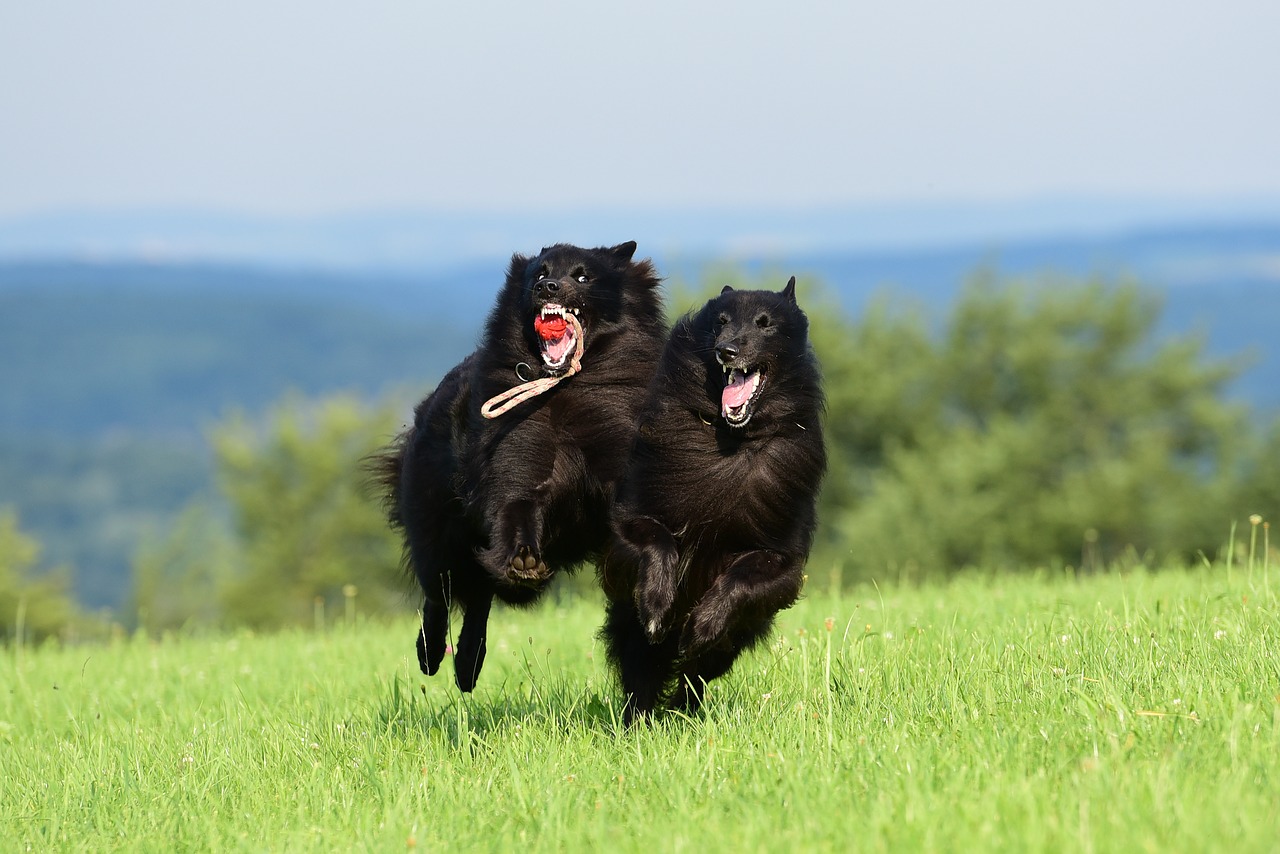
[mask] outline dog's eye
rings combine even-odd
[[[578,283],[585,283],[589,282],[589,277],[585,274],[580,274],[577,278]]]
[[[761,313],[755,320],[756,326],[761,329],[769,327],[770,323],[770,320],[767,314]]]
[[[726,325],[729,323],[730,319],[728,315],[724,313],[719,315],[717,321],[718,325]]]

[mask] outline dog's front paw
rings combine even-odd
[[[696,655],[722,642],[728,633],[729,625],[729,612],[725,609],[716,607],[705,600],[694,609],[685,625],[681,638],[680,649],[682,654],[686,656]]]
[[[637,587],[635,601],[638,616],[650,644],[657,644],[665,637],[670,628],[675,590],[673,586],[650,577]]]

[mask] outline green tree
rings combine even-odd
[[[388,527],[378,504],[365,493],[362,460],[392,438],[398,422],[389,407],[371,412],[355,398],[339,396],[308,405],[296,400],[284,402],[259,426],[239,416],[218,427],[213,435],[218,481],[229,503],[242,566],[220,589],[219,600],[225,620],[261,627],[310,621],[316,602],[340,614],[355,593],[362,613],[403,610],[410,587],[400,571],[400,543]]]
[[[190,624],[215,625],[224,621],[222,594],[235,578],[242,561],[240,544],[229,529],[225,511],[210,500],[196,500],[187,505],[177,517],[164,537],[145,541],[138,549],[133,563],[132,618],[136,625],[151,632],[177,628]]]
[[[38,577],[32,574],[40,553],[40,544],[20,531],[14,512],[4,509],[0,514],[0,628],[4,639],[35,640],[65,632],[71,627],[78,614],[69,593],[69,583],[65,570]]]
[[[1268,541],[1274,557],[1270,558],[1270,563],[1280,568],[1280,533],[1270,530],[1275,519],[1280,517],[1280,417],[1272,421],[1242,457],[1239,475],[1241,484],[1237,500],[1233,504],[1237,526],[1236,554],[1244,554],[1250,538],[1249,517],[1261,517],[1266,527],[1265,532],[1253,532]],[[1259,539],[1259,548],[1264,540]]]
[[[847,564],[862,574],[936,575],[967,566],[1009,569],[1051,564],[1094,565],[1130,549],[1185,556],[1221,542],[1237,485],[1234,474],[1250,431],[1244,409],[1225,403],[1224,388],[1237,370],[1233,364],[1207,359],[1198,339],[1155,340],[1160,301],[1136,285],[1039,281],[1001,287],[981,276],[963,291],[938,336],[925,336],[918,320],[906,327],[918,368],[897,413],[899,427],[847,455],[846,462],[865,472],[833,471],[857,485],[829,518]],[[820,345],[830,388],[844,388],[831,416],[835,424],[864,405],[883,406],[883,397],[861,394],[858,382],[867,365]],[[857,324],[884,323],[873,314]]]

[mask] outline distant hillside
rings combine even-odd
[[[68,284],[60,268],[31,269],[26,272],[28,287],[0,287],[0,388],[0,421],[6,434],[33,432],[91,436],[124,430],[144,434],[193,433],[233,406],[256,411],[291,389],[310,395],[344,388],[371,396],[398,385],[427,386],[443,368],[474,348],[476,328],[418,308],[398,314],[360,305],[358,296],[292,293],[263,286],[255,293],[221,286],[219,276],[202,271],[170,270],[175,282],[198,282],[197,286],[156,288],[145,280],[165,274],[151,269],[133,279],[127,269],[102,269],[102,277],[119,281],[113,286]],[[92,278],[92,270],[78,269],[77,278]]]
[[[490,259],[426,273],[342,273],[216,265],[92,264],[65,261],[0,263],[0,503],[16,505],[23,525],[44,543],[46,564],[72,564],[81,598],[93,606],[117,606],[126,597],[129,559],[141,537],[162,528],[184,501],[211,485],[204,429],[234,407],[257,413],[291,390],[313,396],[345,389],[372,399],[397,389],[408,398],[426,391],[443,371],[472,349],[512,250],[538,247],[497,247]],[[968,275],[981,266],[1012,277],[1048,271],[1073,277],[1137,278],[1164,293],[1166,332],[1202,332],[1213,355],[1252,355],[1253,364],[1232,393],[1263,411],[1280,406],[1280,227],[1265,225],[1125,233],[1104,238],[1044,240],[995,246],[975,242],[925,251],[740,253],[726,263],[752,269],[820,278],[855,315],[880,290],[942,312]],[[667,277],[689,281],[726,262],[723,256],[651,253]]]

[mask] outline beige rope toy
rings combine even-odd
[[[481,415],[487,419],[496,418],[516,406],[553,388],[562,381],[581,371],[581,357],[583,353],[585,340],[580,322],[576,316],[569,312],[565,312],[564,317],[567,324],[573,327],[576,338],[575,348],[567,371],[561,375],[546,377],[525,382],[495,396],[486,401],[481,409]]]

